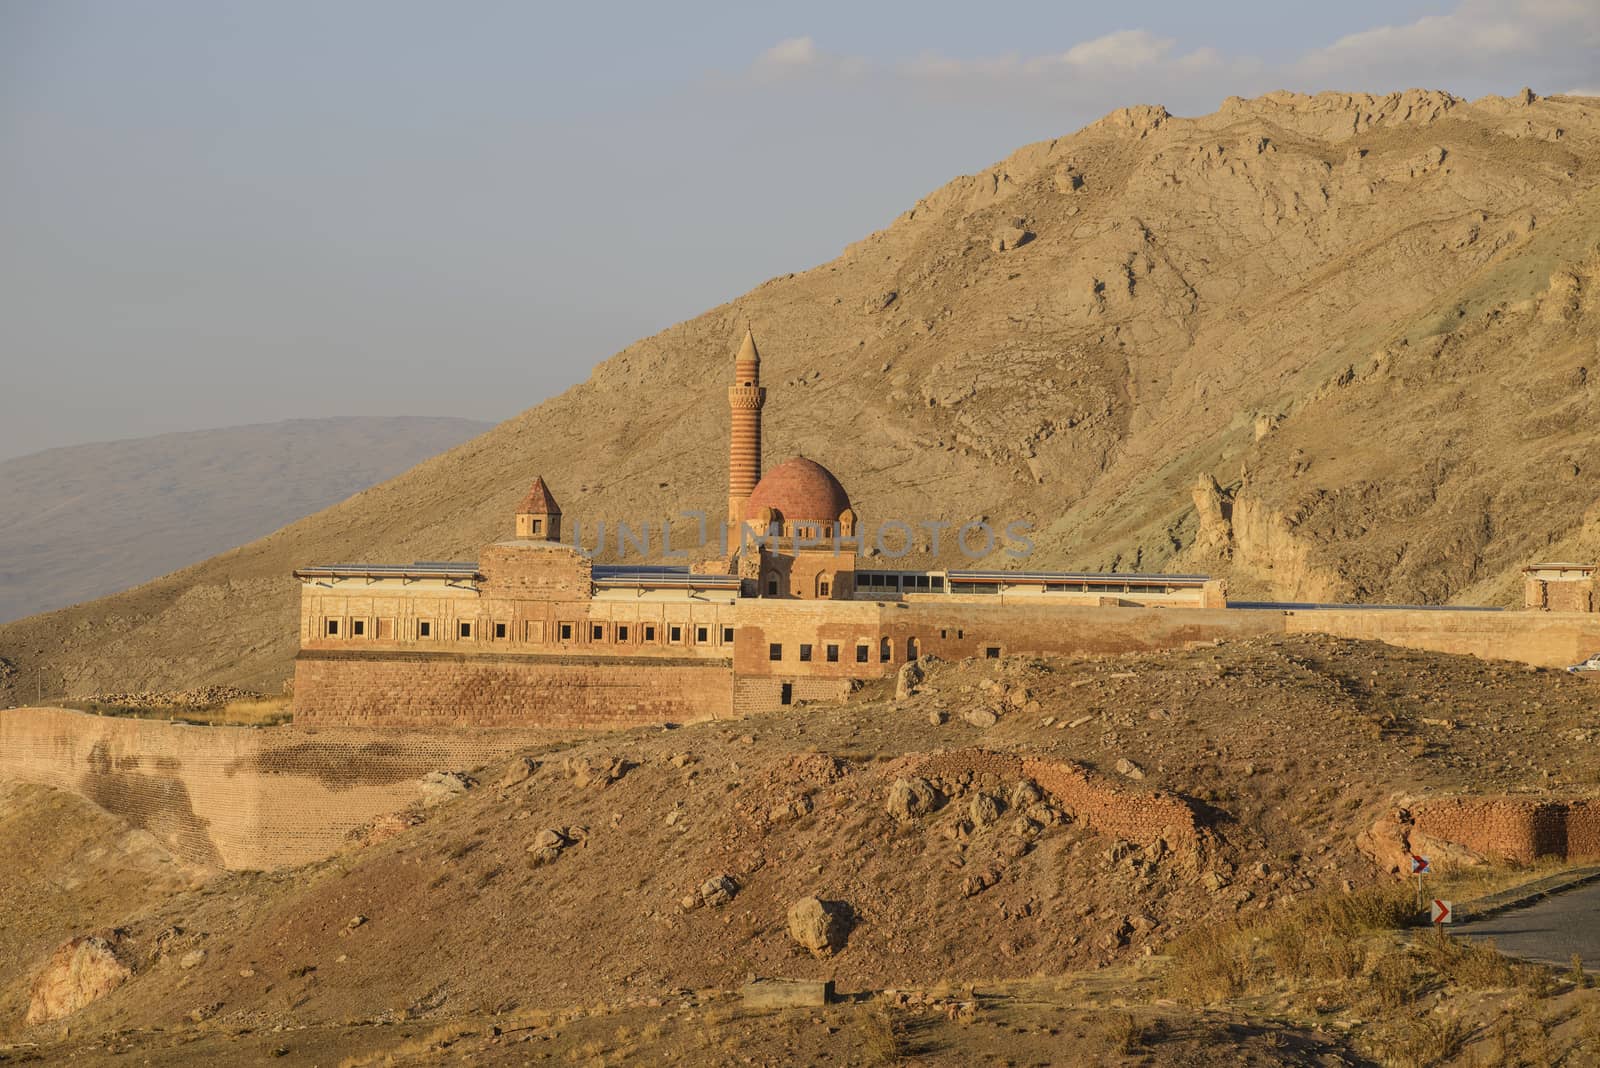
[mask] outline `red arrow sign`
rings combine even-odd
[[[1411,867],[1412,873],[1419,875],[1429,873],[1430,869],[1430,858],[1419,855],[1411,855]]]
[[[1435,898],[1432,902],[1432,924],[1454,923],[1453,903]]]

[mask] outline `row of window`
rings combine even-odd
[[[657,643],[663,633],[668,644],[684,644],[691,633],[693,645],[711,645],[713,633],[720,629],[720,645],[732,646],[736,628],[727,625],[716,628],[706,624],[645,624],[594,622],[583,625],[572,622],[561,622],[556,625],[557,641],[570,644],[587,629],[589,643]],[[393,640],[397,622],[391,618],[374,619],[371,636],[379,640]],[[543,641],[543,621],[527,621],[524,625],[524,639],[531,642]],[[368,619],[349,619],[349,635],[355,638],[368,637]],[[893,659],[893,642],[884,636],[879,642],[878,661],[886,664]],[[455,637],[471,641],[475,635],[475,622],[457,621]],[[511,630],[506,622],[489,623],[489,635],[494,640],[506,640]],[[861,641],[855,645],[855,663],[868,663],[871,658],[871,642]],[[432,620],[416,620],[418,639],[431,639],[436,637]],[[824,660],[829,663],[839,663],[841,647],[833,642],[823,646]],[[341,619],[327,618],[324,625],[325,636],[338,637],[341,633]],[[799,643],[798,662],[813,662],[814,644]],[[783,643],[769,643],[769,661],[780,662],[785,659]],[[906,659],[911,660],[920,655],[920,645],[916,637],[906,639]],[[1002,655],[1000,646],[985,646],[985,657],[995,659]],[[949,629],[940,629],[940,639],[949,639]],[[964,630],[957,629],[956,639],[964,639]]]
[[[856,589],[875,589],[912,591],[921,590],[944,590],[944,580],[942,575],[884,573],[862,571],[855,574]]]
[[[714,627],[707,624],[670,624],[592,622],[587,624],[560,622],[555,625],[555,639],[565,644],[586,639],[590,643],[657,643],[664,637],[668,644],[713,644],[713,634],[720,630],[720,645],[731,645],[734,641],[734,628],[730,626]],[[397,633],[396,621],[390,617],[370,621],[358,618],[348,621],[350,637],[394,640]],[[544,642],[544,621],[526,621],[523,625],[522,640],[529,642]],[[475,621],[456,621],[454,638],[471,641],[480,634]],[[513,630],[507,622],[494,621],[488,624],[486,634],[492,640],[508,640]],[[415,637],[420,640],[440,637],[433,620],[417,620]],[[324,636],[341,637],[342,620],[328,617],[324,622]]]

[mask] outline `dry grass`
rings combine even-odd
[[[199,713],[194,718],[218,725],[257,726],[274,726],[288,722],[291,717],[290,706],[291,698],[286,696],[230,701],[214,713]]]

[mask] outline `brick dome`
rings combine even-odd
[[[769,506],[786,522],[803,521],[837,522],[842,514],[851,507],[847,494],[835,477],[823,466],[803,457],[795,457],[771,469],[763,476],[750,494],[745,514],[753,517]]]

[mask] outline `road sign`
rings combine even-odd
[[[1454,923],[1453,902],[1435,899],[1432,903],[1432,924],[1439,924]]]
[[[1419,875],[1430,873],[1430,858],[1419,855],[1411,855],[1411,873]]]

